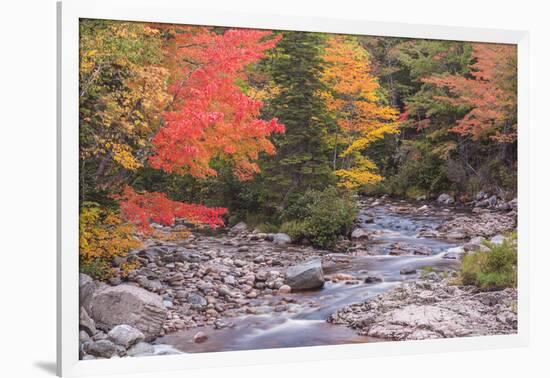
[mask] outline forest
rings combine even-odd
[[[89,20],[80,21],[80,270],[100,279],[109,279],[114,259],[139,246],[146,237],[184,237],[188,231],[181,227],[179,235],[161,235],[151,224],[172,225],[182,220],[190,229],[232,226],[242,221],[261,232],[285,232],[294,241],[328,249],[351,232],[357,211],[354,199],[358,195],[389,195],[396,198],[429,199],[448,192],[458,203],[467,204],[485,191],[508,201],[515,197],[517,162],[517,59],[515,46],[464,42],[210,27]],[[137,265],[127,262],[124,271],[135,269]]]

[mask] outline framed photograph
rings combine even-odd
[[[115,1],[58,2],[58,375],[67,376],[162,371],[239,365],[522,346],[528,343],[528,200],[526,191],[528,164],[528,32],[390,23],[190,9],[174,1]]]

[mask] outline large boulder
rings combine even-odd
[[[320,259],[312,259],[301,264],[289,267],[286,273],[286,277],[285,281],[286,285],[290,286],[293,291],[298,290],[316,289],[324,286],[324,276]]]
[[[288,244],[291,243],[291,239],[290,236],[284,233],[277,233],[273,235],[273,243],[280,245]]]
[[[90,318],[84,307],[80,307],[79,322],[79,329],[84,331],[90,336],[96,335],[97,331],[94,320]]]
[[[79,298],[80,304],[84,309],[89,310],[89,305],[90,301],[97,289],[103,285],[101,282],[95,281],[89,276],[80,272],[79,277]]]
[[[89,311],[90,316],[94,319],[98,328],[107,331],[118,325],[125,324],[136,328],[143,333],[146,341],[152,340],[159,336],[162,329],[163,323],[167,315],[167,311],[160,296],[138,287],[126,284],[122,284],[114,287],[104,287],[96,292],[90,302]]]

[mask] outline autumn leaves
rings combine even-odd
[[[394,134],[398,132],[398,110],[381,104],[380,92],[380,86],[377,80],[371,73],[368,52],[352,37],[337,36],[328,38],[324,56],[325,67],[322,78],[326,88],[323,94],[327,104],[328,109],[336,120],[338,126],[333,135],[328,137],[328,143],[332,146],[334,174],[340,178],[339,185],[345,188],[355,190],[362,186],[380,181],[382,177],[378,174],[376,165],[365,156],[364,152],[372,142],[381,139],[387,134]]]
[[[241,220],[255,217],[274,227],[295,219],[288,209],[301,201],[309,189],[320,191],[338,185],[339,195],[389,181],[383,179],[403,176],[404,191],[434,190],[452,181],[445,167],[458,149],[458,160],[470,163],[472,151],[484,150],[489,157],[494,149],[477,141],[506,145],[516,141],[515,48],[511,46],[310,33],[87,20],[80,21],[80,183],[83,248],[88,263],[100,255],[104,264],[114,252],[111,245],[118,245],[117,253],[132,248],[134,230],[146,236],[152,223],[172,225],[178,217],[195,224],[219,227],[230,212]],[[211,202],[212,207],[195,204]]]

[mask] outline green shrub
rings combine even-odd
[[[480,251],[464,256],[461,263],[460,276],[463,285],[473,285],[487,291],[502,289],[508,287],[516,287],[517,281],[517,245],[516,236],[514,233],[500,245],[486,244],[490,249],[489,253]]]
[[[306,236],[307,232],[307,226],[308,226],[306,221],[294,220],[289,221],[285,222],[281,225],[280,231],[289,235],[293,243],[294,242],[299,242],[303,240]]]
[[[105,281],[111,278],[113,270],[111,262],[103,258],[98,258],[91,260],[86,260],[80,259],[80,272],[88,275],[98,280]]]
[[[276,224],[266,222],[258,224],[257,224],[255,228],[257,228],[260,232],[267,233],[274,233],[278,232],[279,228]]]
[[[321,191],[309,190],[301,197],[293,201],[285,212],[285,222],[281,228],[281,231],[287,233],[292,239],[297,241],[307,238],[314,246],[326,248],[333,245],[339,236],[348,234],[350,231],[356,216],[356,210],[354,202],[344,193],[340,193],[337,189],[331,187]]]

